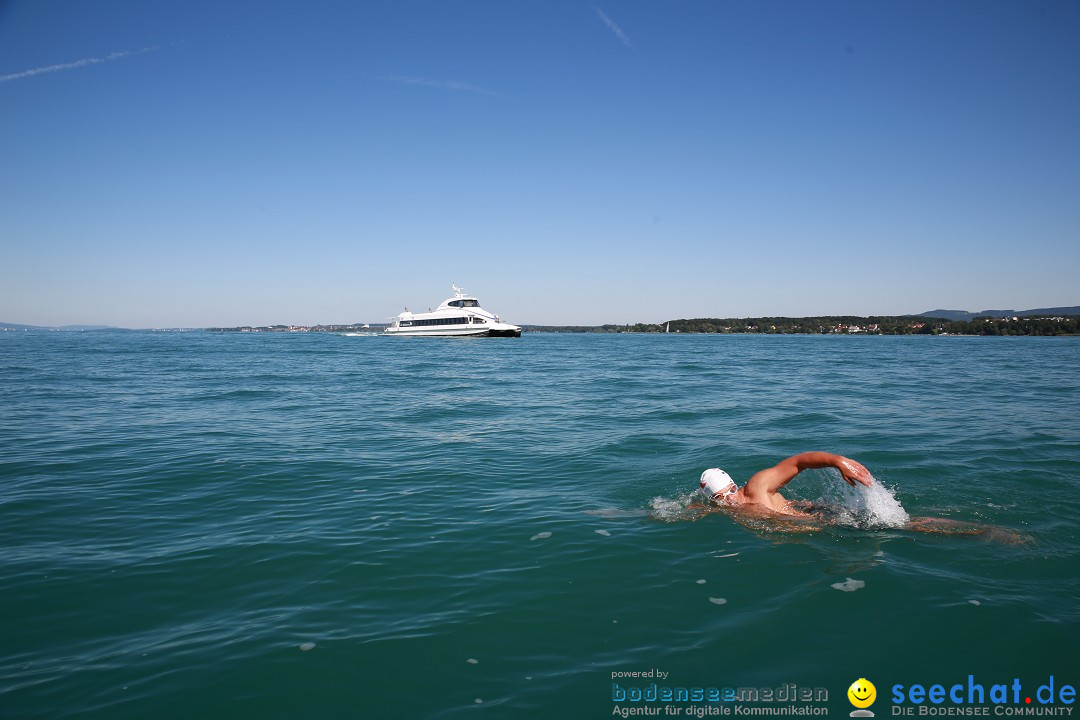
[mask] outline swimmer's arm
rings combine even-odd
[[[872,477],[867,469],[859,463],[846,457],[824,452],[807,452],[787,458],[773,467],[760,471],[750,478],[745,488],[746,495],[752,500],[762,502],[779,491],[784,486],[804,470],[828,467],[835,467],[850,485],[855,486],[857,482],[867,486],[872,485]]]
[[[1034,541],[1032,537],[1011,529],[990,525],[985,525],[942,518],[926,517],[912,518],[906,528],[919,532],[945,534],[950,535],[981,536],[987,540],[1010,544],[1026,544]]]
[[[987,532],[987,528],[973,523],[933,517],[919,517],[911,519],[907,526],[908,529],[928,533],[957,534],[982,534]]]

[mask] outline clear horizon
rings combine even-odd
[[[1068,2],[762,3],[392,2],[249,5],[232,1],[162,6],[127,0],[107,0],[89,5],[17,1],[0,5],[0,105],[6,128],[0,140],[0,263],[0,321],[43,326],[90,324],[131,328],[341,324],[384,321],[402,310],[435,307],[456,283],[508,321],[523,325],[602,325],[713,317],[919,314],[934,309],[1034,309],[1074,305],[1080,240],[1080,99],[1074,84],[1080,61],[1080,5]]]

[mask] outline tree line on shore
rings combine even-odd
[[[846,334],[929,335],[1030,336],[1080,335],[1080,316],[1028,317],[979,317],[968,321],[912,316],[822,316],[799,318],[776,317],[742,318],[708,318],[682,319],[656,324],[642,323],[622,325],[582,326],[535,326],[526,329],[550,332],[635,333],[760,334]]]

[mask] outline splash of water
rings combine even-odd
[[[840,524],[864,528],[899,528],[904,526],[911,520],[909,515],[895,496],[894,490],[886,487],[876,480],[869,487],[863,486],[852,487],[844,483],[838,483],[828,486],[832,489],[819,501],[832,507]]]
[[[697,519],[707,512],[706,497],[696,489],[671,498],[659,496],[652,499],[649,504],[649,514],[652,518],[666,522],[673,522]]]

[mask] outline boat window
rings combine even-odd
[[[474,299],[469,299],[471,300],[466,300],[460,301],[460,307],[479,307],[478,301]]]
[[[432,326],[468,324],[468,317],[445,317],[443,318],[419,319],[414,319],[411,323],[412,326]],[[402,325],[407,324],[403,322]]]
[[[462,307],[462,301],[458,300],[455,300],[448,303],[449,306],[458,307]]]

